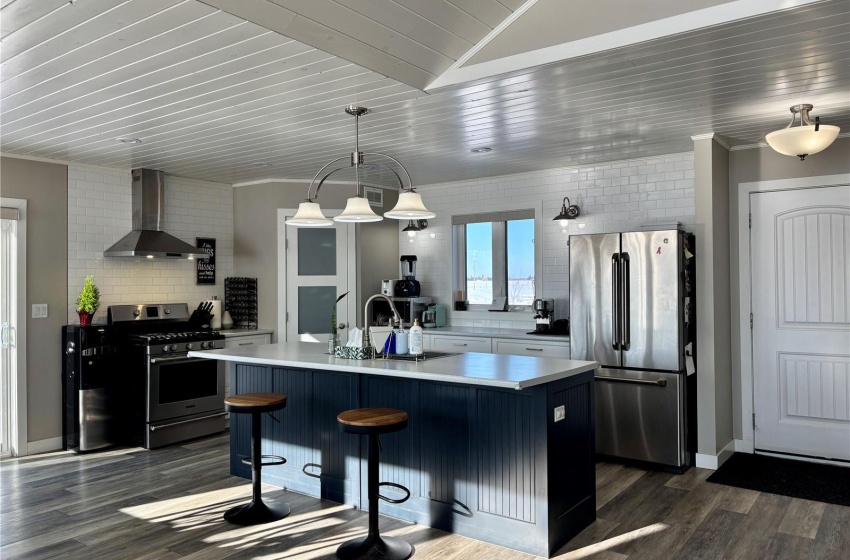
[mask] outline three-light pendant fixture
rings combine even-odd
[[[345,108],[345,112],[355,117],[355,149],[350,155],[337,158],[328,163],[319,170],[309,185],[306,200],[300,204],[296,215],[284,222],[288,225],[299,227],[324,227],[333,225],[333,222],[354,223],[362,223],[379,221],[384,219],[373,211],[369,202],[363,195],[360,179],[360,171],[364,164],[365,156],[375,156],[385,158],[396,164],[401,170],[407,181],[406,187],[397,171],[390,166],[377,162],[369,162],[373,165],[389,170],[397,179],[401,190],[398,201],[394,208],[384,213],[384,217],[400,220],[421,220],[434,218],[435,214],[425,207],[420,194],[415,191],[408,171],[397,159],[379,152],[361,152],[359,148],[359,117],[367,113],[367,108],[350,105]],[[322,184],[335,172],[354,167],[356,192],[354,197],[349,198],[343,212],[332,220],[325,217],[319,205],[316,201]],[[326,172],[327,169],[348,158],[349,164],[336,167]]]

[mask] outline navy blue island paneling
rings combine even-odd
[[[366,509],[366,439],[340,432],[335,417],[344,410],[362,407],[389,407],[407,410],[410,420],[407,430],[382,436],[381,479],[408,487],[412,496],[405,504],[381,504],[381,513],[548,558],[595,519],[593,370],[520,390],[349,372],[231,363],[231,387],[238,393],[266,391],[286,393],[288,397],[286,409],[263,419],[263,453],[284,456],[287,464],[263,468],[264,481],[287,489]],[[231,473],[250,479],[250,468],[240,460],[250,452],[250,417],[231,415]],[[563,406],[564,419],[555,421],[555,409]]]

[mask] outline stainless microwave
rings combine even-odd
[[[422,313],[432,301],[432,297],[390,297],[402,319],[405,327],[411,327],[415,318],[420,318]],[[392,317],[392,312],[387,301],[381,298],[376,298],[372,303],[372,316],[370,319],[370,325],[384,326],[388,325]]]

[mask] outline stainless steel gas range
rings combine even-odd
[[[223,348],[224,336],[215,330],[199,330],[189,322],[190,315],[187,304],[123,305],[109,306],[108,321],[122,341],[121,355],[127,367],[127,381],[123,395],[129,413],[126,425],[131,441],[146,448],[154,448],[194,438],[224,431],[226,414],[224,410],[225,372],[223,361],[187,357],[190,350]]]

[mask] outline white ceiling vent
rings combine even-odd
[[[369,202],[370,206],[382,208],[383,206],[383,189],[375,188],[373,187],[363,186],[363,191],[366,198]]]

